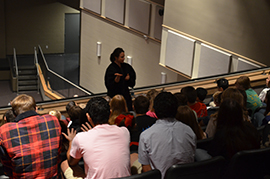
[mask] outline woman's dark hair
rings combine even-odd
[[[268,90],[266,95],[265,100],[267,107],[266,105],[266,110],[264,114],[266,116],[270,111],[270,90]]]
[[[118,58],[121,53],[125,51],[121,48],[120,47],[116,48],[113,52],[114,53],[111,53],[110,57],[110,61],[113,62],[115,61],[115,57],[117,57]]]
[[[241,105],[235,100],[231,98],[226,98],[221,104],[218,112],[217,121],[217,128],[221,126],[239,126],[243,125],[243,120],[244,122],[243,115],[243,110]]]
[[[204,135],[204,134],[198,123],[194,112],[190,107],[186,105],[187,106],[179,106],[177,110],[177,113],[175,118],[179,121],[180,121],[189,126],[190,126],[194,133],[196,134],[197,140],[203,139]]]
[[[213,140],[219,144],[215,146],[215,150],[220,152],[224,154],[225,158],[229,159],[236,153],[243,150],[248,150],[255,149],[260,147],[260,141],[258,133],[255,127],[251,123],[244,121],[243,117],[243,113],[242,106],[238,102],[231,98],[227,98],[221,103],[218,114],[217,119],[217,126],[215,135]]]
[[[74,101],[70,101],[66,106],[66,112],[68,112],[68,111],[71,107],[76,106],[76,103]]]
[[[78,120],[79,120],[80,116],[81,116],[82,108],[78,106],[73,106],[67,111],[71,121]]]

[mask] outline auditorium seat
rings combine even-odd
[[[240,178],[246,179],[269,178],[270,176],[269,161],[270,163],[270,148],[262,148],[264,149],[248,150],[239,152],[234,155],[231,160],[223,178],[234,179],[242,179]]]
[[[218,156],[207,160],[185,164],[180,164],[171,166],[166,172],[165,177],[164,179],[191,179],[195,178],[204,179],[215,179],[220,178],[221,172],[224,167],[225,161],[224,157]]]
[[[115,178],[116,179],[161,179],[161,172],[159,170],[155,169],[153,170],[151,170],[147,172],[139,174],[128,176],[129,177]]]

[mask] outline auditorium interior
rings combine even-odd
[[[129,63],[135,69],[137,77],[135,88],[130,89],[134,97],[153,89],[175,93],[187,86],[200,87],[207,89],[207,96],[206,100],[210,100],[212,96],[217,90],[216,81],[221,78],[226,78],[229,82],[229,86],[233,87],[237,78],[241,76],[249,76],[252,88],[258,93],[265,87],[265,80],[270,72],[270,0],[236,0],[232,1],[224,0],[187,0],[96,0],[0,0],[0,119],[6,110],[10,109],[10,101],[19,94],[25,93],[35,97],[39,114],[47,114],[50,110],[55,109],[66,115],[66,104],[72,101],[85,105],[90,98],[97,96],[106,97],[106,88],[104,84],[105,71],[110,62],[110,55],[117,46],[125,50],[125,62]]]

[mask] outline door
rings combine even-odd
[[[65,53],[79,53],[80,45],[80,14],[78,13],[66,13],[65,16]]]

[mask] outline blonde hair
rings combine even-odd
[[[156,90],[154,89],[152,89],[148,91],[146,95],[149,100],[150,104],[149,106],[149,110],[153,112],[154,111],[153,106],[155,97],[160,93]]]
[[[12,109],[14,113],[15,116],[19,116],[18,115],[27,111],[34,110],[35,112],[36,108],[36,104],[35,101],[33,97],[25,94],[22,94],[13,99],[11,103]]]
[[[58,120],[61,120],[61,115],[60,111],[54,110],[53,110],[48,113],[51,115],[57,117]]]
[[[116,95],[111,99],[110,103],[110,107],[111,113],[109,120],[109,124],[115,124],[115,121],[116,117],[122,113],[128,112],[126,101],[122,95]]]

